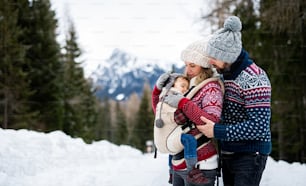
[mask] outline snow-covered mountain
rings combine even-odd
[[[99,65],[97,69],[92,73],[91,77],[94,81],[94,86],[96,89],[96,95],[100,98],[108,97],[117,100],[125,100],[134,92],[141,96],[143,89],[144,82],[148,82],[152,89],[158,77],[163,73],[167,71],[171,71],[172,66],[175,62],[168,61],[164,61],[157,59],[142,59],[132,55],[124,51],[119,49],[115,49],[109,59],[107,59],[103,65]],[[179,68],[174,66],[176,72],[183,72],[183,67]]]

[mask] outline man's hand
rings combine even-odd
[[[204,125],[197,125],[198,130],[203,133],[206,137],[211,138],[215,137],[214,136],[214,127],[215,123],[208,119],[202,116],[200,118],[204,123]]]

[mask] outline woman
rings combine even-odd
[[[184,125],[187,123],[192,123],[188,134],[192,134],[197,140],[197,162],[195,167],[191,171],[187,171],[186,158],[190,158],[189,155],[193,149],[191,148],[186,148],[185,143],[188,139],[184,139],[184,135],[181,136],[181,143],[184,144],[184,151],[173,156],[172,161],[173,174],[172,179],[173,186],[187,186],[196,185],[200,186],[207,185],[214,185],[217,173],[217,169],[218,165],[217,160],[217,151],[211,140],[207,138],[193,126],[203,124],[200,118],[203,115],[211,120],[216,122],[220,120],[223,96],[223,85],[219,78],[215,76],[212,66],[209,64],[207,56],[205,52],[206,48],[206,41],[196,41],[188,46],[185,50],[182,51],[181,58],[185,63],[185,72],[190,81],[190,92],[194,95],[185,97],[181,95],[169,95],[165,97],[164,102],[177,109],[174,115],[175,122],[180,125]],[[152,106],[155,113],[156,107],[159,100],[159,95],[163,87],[171,75],[168,72],[159,77],[152,93]]]

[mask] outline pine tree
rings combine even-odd
[[[1,114],[0,121],[3,125],[2,128],[23,128],[28,127],[29,123],[33,120],[34,113],[29,111],[28,98],[32,93],[29,87],[28,74],[23,68],[24,64],[25,48],[23,45],[18,42],[18,38],[22,33],[23,30],[18,26],[18,15],[19,11],[17,3],[6,0],[0,0],[0,98],[1,102],[0,107]]]
[[[63,131],[70,135],[74,137],[81,137],[87,141],[91,141],[95,136],[92,134],[96,120],[96,104],[95,97],[91,90],[91,86],[84,76],[83,68],[81,66],[82,62],[78,61],[82,53],[82,52],[78,45],[77,40],[76,32],[72,21],[70,21],[66,41],[64,48],[64,53],[62,58],[63,64],[63,72],[62,77],[63,81],[62,94],[63,95],[62,100],[64,104],[64,114]]]
[[[154,139],[153,138],[153,129],[154,117],[150,102],[150,92],[151,92],[149,87],[147,83],[144,87],[144,89],[141,101],[139,110],[136,116],[136,122],[133,131],[132,135],[131,144],[137,148],[143,151],[145,151],[145,147],[146,141]]]
[[[81,70],[76,61],[79,56],[80,58],[81,52],[77,45],[76,40],[76,34],[72,23],[68,23],[70,24],[66,38],[64,49],[64,54],[62,55],[63,67],[62,80],[63,78],[62,91],[62,96],[63,94],[62,100],[64,107],[64,117],[62,129],[66,134],[76,137],[76,134],[80,132],[81,129],[78,123],[80,119],[78,113],[78,106],[81,101],[80,92],[78,87],[81,83],[80,81],[83,75]]]
[[[305,95],[306,95],[304,79],[305,79],[305,30],[305,24],[304,19],[306,2],[301,0],[286,1],[282,0],[279,1],[271,0],[270,1],[260,1],[260,17],[262,25],[260,29],[261,33],[262,49],[260,53],[260,57],[265,63],[271,77],[273,102],[272,107],[273,111],[272,116],[272,122],[275,126],[272,126],[272,135],[274,139],[273,155],[278,159],[282,159],[290,162],[295,161],[306,162],[305,149],[306,151],[305,142],[306,125],[305,112]]]
[[[132,133],[135,121],[136,121],[136,117],[137,113],[139,110],[140,103],[140,99],[137,93],[133,92],[130,96],[126,101],[124,112],[126,116],[127,121],[128,135],[127,140],[127,144],[131,144],[132,135],[133,135]]]
[[[81,136],[86,142],[92,142],[94,139],[95,141],[95,135],[94,133],[95,127],[98,122],[98,104],[99,104],[98,100],[94,94],[93,90],[91,89],[92,85],[90,81],[88,79],[85,84],[82,100],[83,104],[81,105],[82,107],[81,111],[83,111],[82,116],[83,114],[82,122],[84,125],[83,132]]]
[[[108,97],[105,97],[101,102],[98,111],[98,116],[97,123],[95,127],[95,139],[98,140],[103,139],[111,141],[112,137],[112,127],[111,122],[112,124],[111,115],[111,106],[110,101]]]
[[[62,126],[63,114],[63,105],[60,100],[61,94],[60,86],[62,81],[59,73],[62,67],[60,60],[60,47],[56,40],[56,34],[57,22],[54,11],[51,10],[51,6],[49,0],[37,0],[35,1],[30,1],[28,6],[20,7],[19,6],[20,14],[18,23],[24,31],[21,37],[19,37],[19,42],[20,42],[27,47],[25,60],[27,64],[23,67],[30,73],[28,77],[30,84],[30,86],[34,93],[30,98],[31,107],[31,111],[39,114],[37,118],[36,129],[39,130],[48,131],[58,129]],[[19,1],[25,3],[25,0],[21,0]]]
[[[127,144],[127,140],[128,134],[126,118],[121,108],[120,107],[120,103],[118,100],[116,103],[116,114],[115,137],[114,142],[119,145],[122,144]]]

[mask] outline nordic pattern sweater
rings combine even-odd
[[[210,82],[203,86],[194,96],[191,100],[184,98],[179,102],[178,108],[174,114],[176,124],[184,124],[187,120],[187,118],[192,121],[196,125],[202,125],[203,121],[200,118],[201,115],[215,122],[219,122],[221,115],[223,100],[223,94],[222,87],[218,81],[213,81],[215,82]],[[217,154],[216,148],[211,144],[204,146],[200,146],[197,150],[198,162],[205,160]],[[152,93],[152,107],[155,114],[156,112],[156,107],[158,103],[161,91],[155,86]],[[186,169],[186,163],[184,159],[177,161],[172,161],[174,171],[175,170],[181,170]],[[190,130],[189,133],[195,136],[200,133],[197,128]]]
[[[248,53],[243,50],[235,62],[231,66],[229,73],[224,74],[224,80],[225,92],[222,115],[222,122],[214,124],[214,134],[215,138],[220,139],[222,150],[232,152],[257,152],[268,155],[271,151],[271,139],[270,124],[271,112],[270,108],[271,96],[271,84],[264,70],[259,67],[249,58]]]
[[[184,124],[187,120],[187,118],[197,125],[202,125],[203,121],[199,117],[203,116],[215,122],[219,122],[220,120],[222,108],[223,98],[222,88],[218,81],[213,81],[215,82],[210,82],[203,86],[195,95],[191,100],[184,98],[179,102],[178,109],[175,113],[175,120],[177,124]],[[161,91],[155,86],[152,93],[152,108],[155,113]]]

